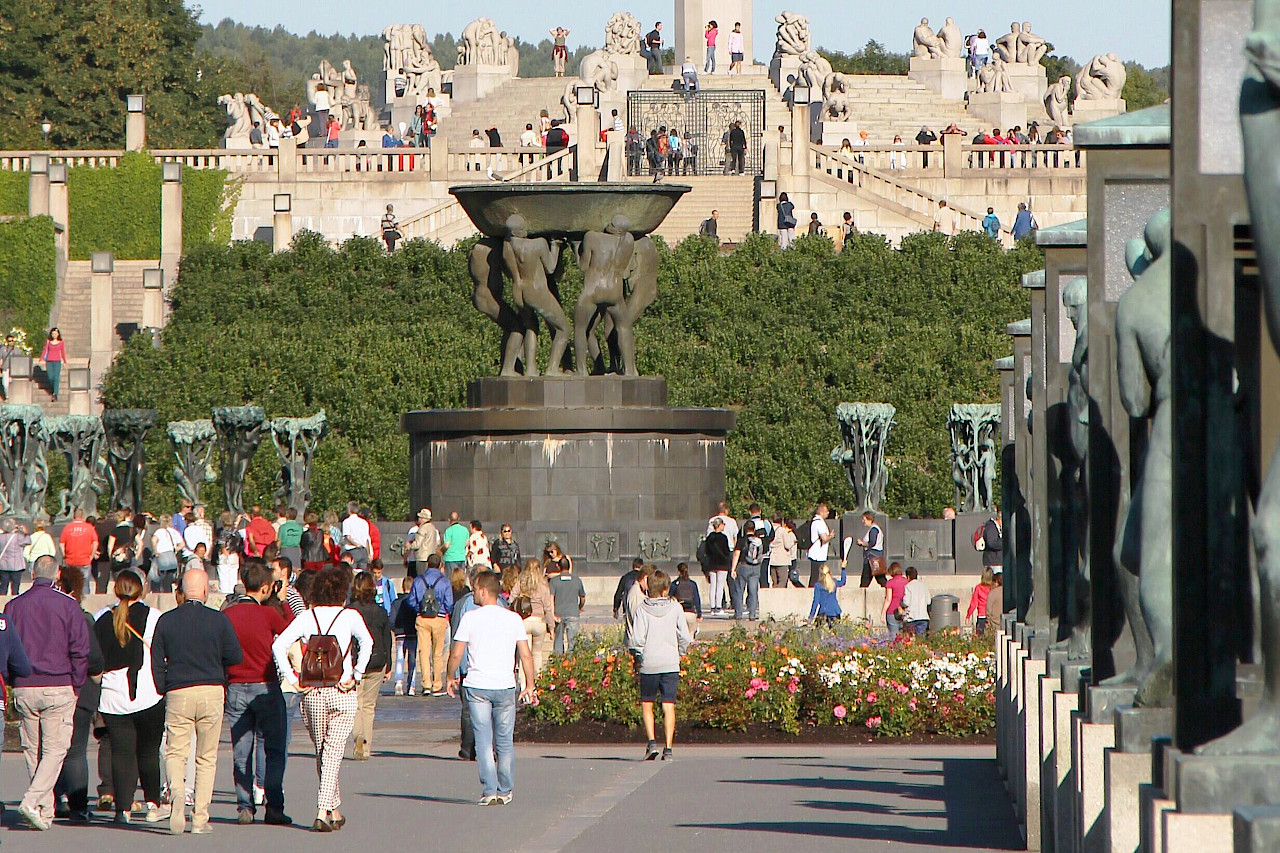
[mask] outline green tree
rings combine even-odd
[[[862,49],[850,54],[824,48],[819,48],[819,53],[828,59],[832,66],[833,71],[851,74],[882,74],[907,75],[909,68],[909,54],[886,51],[884,45],[872,39]]]
[[[1138,63],[1125,63],[1127,78],[1121,95],[1126,100],[1126,110],[1133,111],[1162,103],[1169,97],[1169,93],[1160,83],[1157,76]]]
[[[693,237],[660,252],[659,297],[637,328],[640,370],[669,380],[671,405],[731,407],[739,418],[727,446],[728,494],[738,510],[754,499],[769,508],[800,515],[819,497],[845,506],[853,499],[842,470],[828,458],[839,437],[833,411],[843,401],[886,401],[898,407],[898,425],[891,437],[887,512],[936,512],[952,499],[946,418],[951,403],[998,399],[993,360],[1008,353],[1007,323],[1027,316],[1028,304],[1018,276],[1042,265],[1042,257],[1028,241],[1007,252],[978,232],[951,237],[920,232],[893,249],[878,235],[862,234],[837,255],[826,237],[803,237],[785,252],[768,235],[751,236],[731,254],[721,256],[709,240]],[[354,238],[335,251],[314,233],[297,236],[291,251],[275,255],[259,242],[203,247],[185,256],[160,350],[138,337],[126,346],[104,384],[106,405],[157,408],[162,421],[205,416],[213,405],[259,403],[270,416],[308,414],[325,407],[333,430],[317,454],[312,486],[318,506],[335,507],[354,497],[390,518],[407,514],[408,440],[398,429],[400,414],[414,409],[463,406],[468,380],[497,372],[498,328],[471,308],[467,258],[472,240],[447,251],[432,243],[412,241],[390,256],[371,238]],[[269,501],[277,468],[273,454],[264,449],[251,466],[245,500]],[[173,499],[166,465],[152,464],[148,492],[158,503]],[[569,260],[561,300],[572,305],[581,289],[581,275]],[[167,457],[163,430],[155,430],[148,451],[153,461]]]
[[[142,94],[148,98],[148,143],[158,148],[207,143],[210,129],[216,129],[217,104],[203,101],[206,94],[195,63],[195,45],[200,33],[193,13],[178,0],[78,0],[72,4],[52,0],[0,4],[0,124],[0,145],[12,148],[41,146],[41,121],[47,118],[53,126],[48,141],[57,147],[122,147],[127,95]]]
[[[1081,67],[1079,63],[1070,56],[1051,54],[1044,55],[1041,64],[1045,67],[1047,80],[1051,83],[1056,82],[1061,76],[1068,76],[1074,79]]]

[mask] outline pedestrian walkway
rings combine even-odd
[[[342,808],[349,821],[341,834],[325,838],[305,829],[314,812],[315,776],[306,738],[294,740],[285,781],[287,809],[303,827],[237,826],[228,748],[220,754],[212,815],[213,837],[182,841],[211,853],[276,853],[283,849],[402,849],[426,844],[435,851],[481,849],[489,853],[649,853],[653,851],[723,853],[839,851],[843,853],[1012,850],[1023,846],[1014,817],[1000,787],[991,747],[679,747],[674,762],[641,762],[643,744],[583,747],[517,744],[515,797],[511,806],[476,807],[479,791],[474,764],[456,760],[456,741],[433,739],[456,704],[443,699],[391,701],[375,735],[375,756],[367,762],[346,762],[342,774]],[[8,811],[0,838],[6,849],[54,851],[93,850],[97,853],[171,851],[177,843],[164,825],[70,827],[60,823],[44,834],[16,828],[16,812]],[[20,757],[10,754],[0,765],[0,790],[11,801],[26,777]],[[427,735],[414,742],[401,736],[405,718],[422,716]]]

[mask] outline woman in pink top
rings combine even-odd
[[[972,618],[976,611],[977,617],[975,625],[975,633],[979,636],[984,636],[987,620],[988,600],[991,589],[995,584],[993,570],[989,567],[984,569],[980,582],[974,587],[966,615],[966,619]]]
[[[704,65],[704,73],[714,73],[716,68],[716,42],[718,34],[718,28],[716,20],[711,20],[706,26],[704,33],[706,44],[706,59]]]
[[[904,594],[908,581],[899,562],[892,562],[888,569],[888,578],[883,582],[886,589],[885,596],[885,608],[884,615],[891,638],[896,636],[901,630],[903,623],[903,618],[899,611],[902,605]]]
[[[62,367],[66,359],[65,344],[61,337],[60,330],[55,327],[50,330],[40,358],[44,362],[45,370],[49,381],[53,401],[57,401],[59,392]]]

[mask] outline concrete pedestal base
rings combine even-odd
[[[1180,754],[1176,757],[1177,791],[1176,796],[1179,811],[1188,814],[1229,814],[1239,805],[1280,805],[1280,757],[1256,755],[1209,756]]]
[[[498,88],[511,78],[509,66],[499,65],[464,65],[454,69],[452,80],[452,98],[459,104],[468,103],[479,100]]]
[[[625,104],[625,92],[633,90],[641,89],[648,76],[646,59],[638,54],[613,55],[612,58],[618,66],[617,90],[623,94],[623,100]],[[625,116],[625,110],[621,110],[619,114]],[[701,69],[700,63],[697,68]]]
[[[1157,853],[1232,853],[1233,823],[1231,814],[1184,814],[1174,811],[1166,811],[1164,815],[1163,847]]]
[[[1244,806],[1237,809],[1233,816],[1233,845],[1234,853],[1261,853],[1280,850],[1280,806]]]
[[[1111,99],[1089,100],[1076,99],[1073,105],[1073,125],[1079,125],[1102,119],[1108,118],[1126,112],[1126,102],[1122,99]]]
[[[1040,719],[1039,732],[1040,744],[1039,761],[1040,799],[1041,849],[1052,850],[1054,839],[1054,800],[1057,785],[1055,744],[1053,721],[1054,707],[1060,683],[1056,677],[1042,675],[1039,679],[1039,703]]]
[[[1141,811],[1140,818],[1140,850],[1144,853],[1158,853],[1163,850],[1164,830],[1164,815],[1176,809],[1176,803],[1166,795],[1162,787],[1157,784],[1139,786],[1139,798]]]
[[[1115,713],[1118,708],[1131,705],[1136,692],[1136,687],[1113,687],[1091,686],[1086,692],[1086,711],[1090,722],[1101,724],[1113,724],[1115,720]]]
[[[1032,66],[1018,63],[1006,63],[1006,70],[1013,88],[1020,95],[1030,104],[1043,104],[1047,89],[1047,76],[1045,68],[1041,65]]]
[[[1028,113],[1026,103],[1022,95],[1015,93],[993,92],[974,92],[969,95],[968,112],[987,126],[999,127],[1003,130],[1016,126],[1026,127],[1028,123],[1027,118]]]
[[[1027,849],[1033,851],[1041,848],[1041,738],[1040,681],[1045,669],[1045,660],[1028,656],[1022,666],[1021,719],[1023,725],[1024,741],[1022,750],[1023,768],[1022,778],[1025,794],[1024,824]]]
[[[1149,753],[1127,753],[1112,749],[1106,751],[1104,759],[1105,771],[1105,810],[1107,834],[1106,853],[1137,853],[1140,841],[1140,812],[1139,786],[1151,782],[1151,757]]]
[[[968,87],[968,80],[966,72],[966,64],[963,58],[942,58],[934,59],[910,57],[909,78],[940,94],[944,98],[963,100]]]
[[[1080,853],[1103,853],[1106,849],[1106,825],[1102,818],[1106,801],[1106,792],[1104,759],[1105,751],[1114,747],[1114,726],[1090,723],[1077,715],[1076,730],[1077,781]]]
[[[858,139],[858,123],[853,121],[845,121],[827,120],[820,118],[820,112],[816,109],[813,113],[819,116],[815,123],[816,130],[815,137],[820,144],[826,146],[839,146],[846,139],[853,143]]]
[[[792,55],[775,55],[772,59],[769,66],[769,79],[781,93],[791,88],[792,79],[800,67],[799,57]]]
[[[340,148],[346,149],[358,147],[360,142],[364,142],[367,147],[373,149],[381,149],[384,132],[379,128],[365,130],[355,129],[340,130],[338,143]]]
[[[1146,708],[1120,707],[1115,711],[1116,729],[1116,747],[1123,752],[1150,754],[1152,750],[1152,742],[1154,738],[1171,736],[1173,731],[1173,709],[1161,708]]]
[[[1055,786],[1053,793],[1054,820],[1054,850],[1071,852],[1075,849],[1074,841],[1076,821],[1073,805],[1075,801],[1075,768],[1073,764],[1072,735],[1072,721],[1078,709],[1079,695],[1068,692],[1059,692],[1054,695],[1054,764]]]

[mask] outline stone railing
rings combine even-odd
[[[576,180],[577,146],[570,146],[538,159],[514,171],[499,176],[504,182],[536,183],[547,181],[569,181]]]
[[[417,238],[434,239],[439,240],[446,231],[455,227],[464,222],[471,223],[460,203],[455,198],[451,197],[425,210],[399,222],[403,239],[407,240]],[[471,230],[475,230],[472,225]]]
[[[448,154],[448,170],[451,176],[466,176],[477,172],[487,176],[491,171],[496,178],[504,173],[516,171],[546,156],[546,149],[539,147],[504,147],[498,148],[484,147],[482,148],[467,148],[456,151],[451,150]]]
[[[154,150],[149,153],[156,162],[178,162],[185,168],[201,170],[218,169],[237,175],[266,174],[275,174],[279,168],[278,150],[264,148],[248,150],[210,149],[188,149]]]
[[[63,163],[69,166],[100,166],[113,167],[118,165],[120,158],[124,152],[120,150],[87,150],[65,151],[15,150],[0,152],[0,171],[12,171],[27,172],[30,168],[30,159],[33,154],[48,154],[50,163]]]
[[[1069,144],[1009,145],[986,145],[962,144],[963,169],[988,171],[1002,169],[1009,170],[1035,169],[1053,171],[1083,169],[1085,165],[1085,152]]]
[[[943,152],[941,146],[931,145],[880,145],[854,146],[852,156],[847,151],[843,153],[870,168],[887,172],[907,172],[915,176],[935,175],[941,178],[943,171]],[[826,146],[828,150],[839,153],[839,148]]]
[[[943,197],[901,180],[897,176],[872,169],[846,153],[834,152],[811,144],[812,168],[816,173],[823,174],[867,190],[870,194],[890,201],[922,225],[931,227],[938,209],[938,203]],[[955,220],[956,231],[981,230],[983,215],[971,209],[948,203]],[[1003,234],[1008,235],[1010,229],[1002,228]]]
[[[1070,145],[978,145],[963,143],[958,146],[958,175],[954,164],[947,161],[945,155],[950,152],[941,145],[882,145],[854,146],[851,154],[847,151],[842,153],[871,169],[891,173],[900,173],[915,177],[968,177],[974,171],[1037,169],[1058,172],[1084,168],[1085,152]],[[826,150],[839,153],[837,147],[825,146]]]

